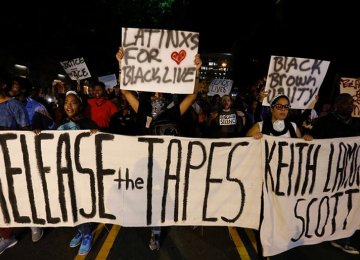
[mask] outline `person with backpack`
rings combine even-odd
[[[122,89],[121,91],[124,96],[136,114],[137,132],[140,135],[180,135],[179,130],[179,124],[182,116],[192,105],[195,101],[197,96],[197,90],[199,86],[198,76],[195,83],[195,89],[193,94],[189,94],[179,102],[171,95],[157,92],[155,93],[150,92],[142,93],[138,97],[131,91]],[[151,235],[149,245],[150,250],[160,250],[161,227],[151,227]],[[199,54],[197,54],[194,61],[196,72],[197,76],[202,63]],[[121,68],[121,61],[123,57],[124,49],[120,47],[116,55],[116,57],[119,63],[119,67]]]

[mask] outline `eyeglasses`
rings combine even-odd
[[[292,107],[289,105],[275,104],[271,107],[273,107],[278,110],[288,110]]]

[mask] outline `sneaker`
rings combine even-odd
[[[43,228],[39,227],[31,227],[32,235],[32,242],[34,242],[34,243],[39,241],[42,237],[44,232],[43,233]]]
[[[84,255],[88,254],[92,246],[92,241],[93,237],[92,234],[88,234],[84,236],[83,237],[78,253],[80,255]]]
[[[81,242],[83,237],[82,233],[78,231],[76,235],[74,236],[70,242],[69,246],[72,248],[78,246]]]
[[[348,244],[341,245],[343,244],[338,243],[335,241],[331,241],[330,244],[334,247],[338,248],[347,253],[357,255],[360,253],[359,250],[352,246]]]
[[[0,254],[1,254],[7,249],[17,244],[18,241],[14,238],[4,239],[1,237],[0,238]]]
[[[150,240],[149,245],[150,250],[159,250],[160,248],[160,239],[159,235],[152,233],[151,232],[151,236]]]

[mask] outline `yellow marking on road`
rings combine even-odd
[[[228,227],[229,233],[235,245],[240,257],[240,259],[244,260],[248,260],[251,259],[242,240],[241,239],[236,229],[236,227]]]
[[[105,225],[106,224],[101,223],[97,225],[96,229],[92,232],[93,234],[93,239],[92,244],[94,244],[102,231],[104,229]],[[85,259],[87,255],[78,255],[73,259],[76,260],[81,260]]]
[[[256,253],[258,253],[257,248],[256,238],[255,235],[255,231],[251,229],[245,228],[245,231],[251,242],[254,249],[255,249]]]
[[[120,230],[121,226],[117,225],[113,225],[111,229],[98,254],[96,257],[96,260],[106,260],[110,251],[117,236]]]

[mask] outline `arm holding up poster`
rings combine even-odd
[[[300,109],[311,109],[315,98],[318,94],[318,93],[328,69],[330,62],[322,60],[303,58],[275,56],[271,56],[269,68],[266,83],[265,90],[269,92],[269,96],[264,100],[263,105],[269,105],[270,100],[274,99],[277,95],[284,94],[289,98],[293,108]]]
[[[183,115],[189,108],[193,103],[195,101],[199,86],[199,79],[198,77],[199,71],[201,67],[202,62],[199,54],[196,54],[195,57],[194,61],[196,73],[195,88],[192,94],[188,94],[183,100],[180,104],[180,114]],[[137,97],[130,91],[129,90],[121,89],[122,94],[123,94],[135,112],[138,113],[139,107],[139,101]],[[118,60],[119,64],[119,79],[121,79],[121,71],[122,73],[121,66],[121,61],[123,57],[124,53],[124,48],[120,47],[119,50],[116,55],[116,59]],[[160,96],[163,94],[156,91],[155,95]]]

